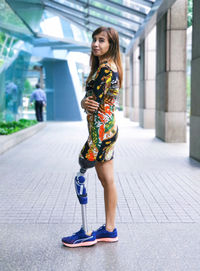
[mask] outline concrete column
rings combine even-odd
[[[129,60],[129,67],[130,79],[129,77],[130,82],[129,97],[130,100],[129,105],[129,116],[130,120],[133,112],[133,51],[130,55]]]
[[[75,86],[72,79],[68,61],[58,60],[50,60],[46,59],[42,62],[45,69],[46,77],[45,83],[46,87],[47,99],[47,120],[60,121],[81,121],[81,115],[80,108],[78,102],[76,90]]]
[[[139,122],[139,48],[137,47],[138,48],[133,51],[133,55],[132,62],[133,60],[132,74],[131,72],[132,79],[131,81],[132,85],[131,89],[132,93],[132,105],[130,111],[130,119],[135,122]]]
[[[148,128],[152,129],[155,128],[155,75],[156,63],[155,65],[156,59],[156,28],[154,28],[149,34],[145,40],[142,43],[140,47],[140,103],[139,118],[140,126],[144,128]]]
[[[125,88],[125,74],[123,74],[122,88],[119,90],[118,101],[117,100],[120,111],[121,110],[123,110],[124,106],[124,98],[125,94],[124,96]],[[125,55],[121,53],[121,57],[122,65],[123,73],[126,73],[124,72],[125,70]]]
[[[198,0],[193,0],[193,24],[192,47],[192,51],[191,74],[191,106],[190,129],[190,156],[195,159],[199,161],[200,161],[200,90],[199,92],[200,84],[200,26],[200,19],[199,15],[200,9],[200,1]]]
[[[177,0],[173,5],[157,24],[157,58],[156,81],[156,136],[166,142],[186,142],[186,41],[187,19],[187,0]]]
[[[139,75],[139,123],[142,128],[143,126],[143,109],[145,106],[144,96],[145,94],[145,83],[144,85],[145,77],[145,41],[143,41],[140,45],[140,54],[139,59],[140,57]]]
[[[124,104],[124,117],[129,117],[130,103],[130,56],[126,56],[125,59],[125,87]]]

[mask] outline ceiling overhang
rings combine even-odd
[[[24,31],[19,32],[14,29],[13,34],[23,38],[35,46],[49,46],[53,49],[59,49],[87,51],[90,52],[90,39],[88,38],[95,29],[101,26],[113,27],[118,31],[120,39],[120,46],[123,53],[130,53],[131,49],[139,44],[153,27],[159,19],[176,0],[114,0],[41,0],[0,0],[1,3],[6,2],[15,14],[21,21],[27,29],[27,33]],[[47,20],[51,21],[53,16],[62,19],[62,28],[65,33],[61,36],[54,36],[51,32],[45,33],[41,30],[41,25]],[[71,27],[72,24],[77,27],[84,38],[82,40],[78,39],[76,33],[74,34],[72,30],[65,31],[67,27]],[[0,26],[3,30],[12,33],[11,27],[6,27],[4,21]]]

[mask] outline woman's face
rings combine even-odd
[[[94,36],[91,46],[92,51],[94,55],[95,56],[100,57],[104,55],[108,52],[109,48],[110,45],[108,39],[107,34],[106,32],[102,32]]]

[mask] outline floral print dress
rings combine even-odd
[[[119,84],[118,73],[113,71],[109,66],[107,62],[101,64],[91,80],[87,83],[86,90],[86,97],[93,96],[95,100],[99,103],[99,107],[97,111],[93,113],[88,113],[87,116],[89,135],[88,139],[82,149],[80,154],[80,158],[85,159],[92,162],[97,161],[103,162],[113,159],[114,149],[114,145],[117,139],[118,132],[118,128],[115,122],[115,114],[114,116],[116,100],[119,92]]]

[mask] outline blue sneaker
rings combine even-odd
[[[98,228],[95,232],[96,236],[96,240],[99,242],[103,241],[104,242],[114,242],[118,241],[118,236],[116,227],[112,232],[107,231],[106,229],[106,225],[101,226],[99,229]]]
[[[85,232],[82,227],[79,231],[75,233],[71,236],[65,237],[62,238],[63,245],[67,246],[68,247],[76,247],[87,246],[91,246],[97,243],[96,236],[95,232],[94,231],[89,235],[85,234]]]

